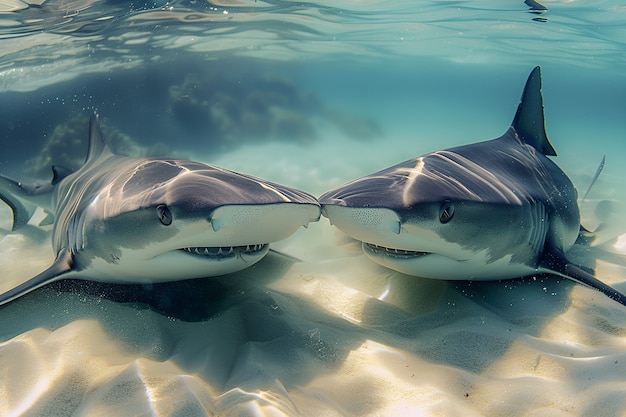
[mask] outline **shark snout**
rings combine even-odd
[[[269,243],[284,239],[292,234],[298,229],[318,220],[320,216],[320,206],[311,204],[278,203],[280,204],[254,205],[228,205],[220,207],[214,211],[208,219],[209,226],[214,235],[219,237],[220,241],[224,241],[232,245],[240,245],[252,243]]]
[[[401,229],[401,220],[393,210],[376,208],[356,208],[337,205],[325,204],[321,206],[323,215],[328,218],[331,224],[336,226],[350,236],[362,241],[369,242],[375,242],[390,239],[392,236],[396,238],[400,235]]]

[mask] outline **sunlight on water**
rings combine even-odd
[[[318,196],[347,182],[428,152],[500,137],[512,122],[526,78],[533,67],[541,65],[547,133],[559,156],[553,158],[578,189],[582,225],[594,234],[567,254],[573,262],[594,269],[596,277],[620,291],[626,292],[626,196],[624,187],[626,79],[623,69],[626,46],[625,6],[614,1],[476,2],[406,1],[198,1],[0,0],[0,173],[18,181],[0,180],[0,195],[19,192],[21,186],[50,184],[53,174],[63,176],[83,166],[87,150],[89,116],[97,110],[108,146],[120,156],[193,159],[293,187]],[[275,250],[249,269],[219,277],[172,282],[115,284],[61,279],[0,307],[0,415],[318,416],[361,415],[565,416],[618,415],[625,409],[626,317],[624,307],[593,289],[553,275],[485,282],[431,280],[400,274],[368,260],[357,243],[322,218],[271,246]],[[41,207],[29,223],[14,230],[9,206],[0,204],[0,294],[45,270],[53,262],[52,229]],[[155,243],[162,235],[143,236],[139,220],[120,228],[135,231],[135,245]],[[607,163],[585,201],[581,200],[604,155]],[[34,205],[42,207],[53,203],[45,194]],[[94,241],[104,246],[110,234]]]

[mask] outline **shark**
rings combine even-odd
[[[428,153],[348,183],[319,196],[323,214],[333,225],[361,243],[365,256],[386,267],[410,275],[433,279],[481,281],[510,279],[543,274],[555,274],[595,289],[626,306],[625,296],[596,278],[590,269],[571,262],[566,255],[586,229],[581,227],[577,191],[569,178],[549,157],[557,155],[548,138],[545,127],[540,67],[535,67],[529,75],[511,126],[498,138]]]
[[[51,239],[56,258],[49,268],[0,295],[0,306],[48,283],[62,279],[73,278],[111,283],[155,283],[217,276],[239,271],[256,263],[268,253],[270,243],[285,239],[299,229],[320,219],[320,205],[314,196],[296,189],[218,167],[186,160],[123,157],[114,154],[105,143],[101,130],[98,115],[94,113],[90,118],[88,154],[84,165],[74,172],[54,167],[52,183],[41,185],[22,183],[0,175],[0,197],[13,211],[13,231],[26,227],[37,209],[42,208],[53,220]]]

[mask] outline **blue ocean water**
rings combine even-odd
[[[556,160],[580,190],[586,188],[603,154],[608,160],[582,218],[594,226],[610,220],[616,236],[626,232],[617,208],[599,214],[594,203],[610,201],[616,208],[626,203],[623,184],[626,128],[626,7],[615,1],[545,1],[541,5],[520,1],[232,1],[0,0],[0,173],[26,180],[49,180],[52,164],[77,169],[85,158],[88,116],[99,112],[108,142],[119,154],[188,157],[292,185],[317,195],[344,182],[429,151],[499,137],[510,124],[528,73],[538,64],[542,67],[547,131],[559,155]],[[305,261],[291,270],[275,259],[228,281],[171,283],[158,288],[75,283],[43,289],[0,309],[0,408],[5,415],[34,415],[47,408],[57,415],[93,415],[98,409],[125,415],[279,414],[290,415],[523,415],[588,415],[598,408],[616,416],[623,408],[626,319],[622,307],[592,292],[557,280],[451,285],[397,275],[371,264],[339,238],[324,220],[277,247]],[[2,231],[2,274],[32,276],[46,261],[47,237],[33,243]],[[599,269],[617,289],[625,290],[626,273],[619,263]],[[74,356],[91,365],[79,370],[71,363]],[[25,259],[23,268],[5,261]],[[18,352],[22,342],[32,354]]]
[[[344,111],[343,129],[352,124],[354,138],[379,137],[387,131],[415,132],[415,137],[440,128],[442,117],[464,132],[458,143],[498,135],[487,126],[494,120],[503,131],[514,107],[525,75],[536,65],[543,66],[550,133],[568,136],[583,129],[589,136],[600,126],[607,130],[625,129],[621,116],[624,105],[624,47],[623,8],[610,2],[551,2],[544,13],[535,12],[523,2],[510,1],[494,7],[491,2],[395,2],[393,7],[381,2],[335,4],[279,2],[126,2],[64,1],[24,2],[15,0],[3,5],[0,85],[2,112],[9,121],[0,133],[0,143],[14,152],[34,152],[59,123],[97,108],[108,122],[140,142],[164,144],[176,149],[209,146],[225,151],[233,147],[222,139],[232,134],[231,142],[272,139],[313,140],[315,128],[306,125],[314,116],[327,122],[335,108]],[[270,133],[272,121],[243,128],[241,117],[260,118],[268,117],[252,107],[277,105],[292,109],[294,120],[280,122],[292,127]],[[210,121],[223,126],[207,126],[206,113],[245,99],[252,102],[243,114]],[[2,162],[13,165],[14,157]],[[451,139],[462,132],[450,132]],[[17,138],[24,146],[14,146]],[[267,102],[257,100],[262,94]]]

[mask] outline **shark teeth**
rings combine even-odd
[[[243,254],[254,254],[264,250],[269,244],[250,244],[252,245],[232,246],[208,247],[186,247],[179,250],[195,255],[213,258],[225,258],[232,257]]]
[[[414,251],[408,250],[398,249],[381,246],[364,242],[363,246],[367,247],[370,251],[376,254],[398,258],[413,258],[428,255],[429,252]]]

